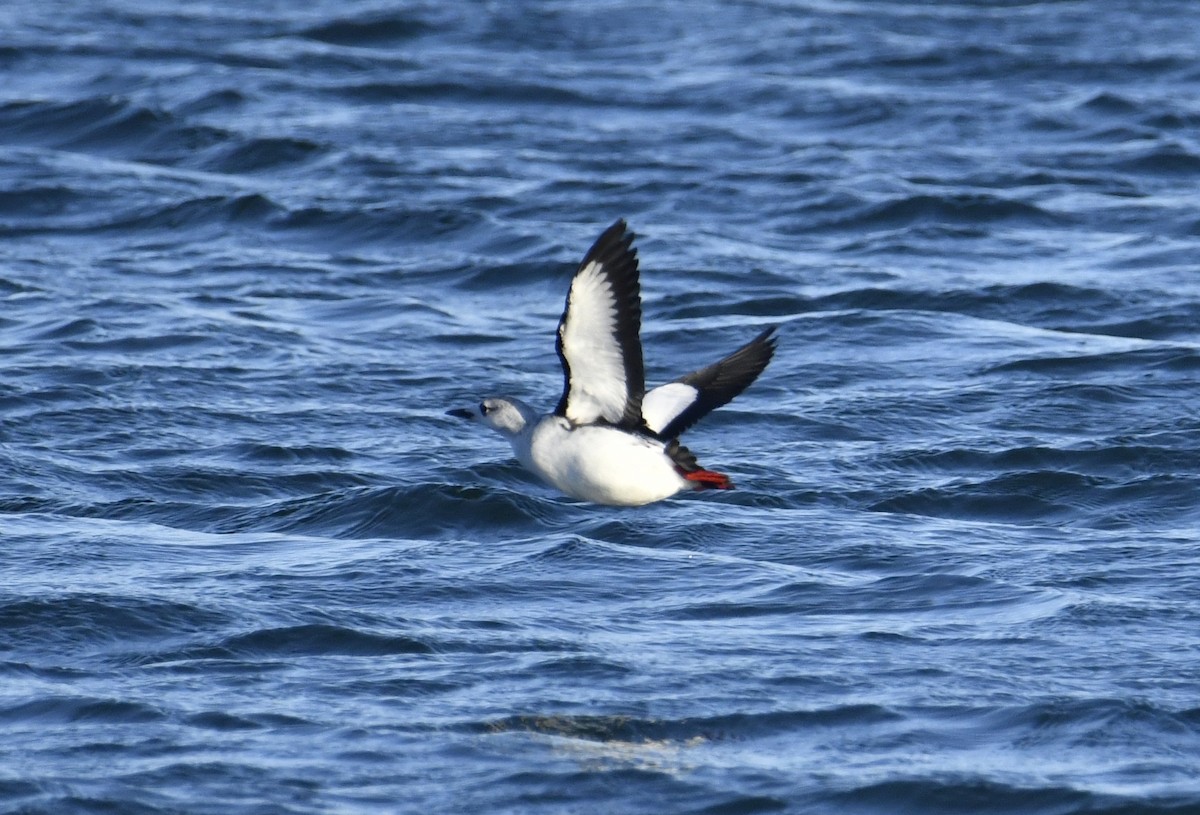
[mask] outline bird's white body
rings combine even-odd
[[[573,279],[558,332],[557,349],[564,372],[564,390],[556,410],[545,415],[519,400],[502,397],[486,398],[475,407],[450,410],[449,414],[486,425],[508,439],[519,462],[547,483],[573,498],[607,505],[636,506],[661,500],[685,490],[733,487],[728,476],[701,468],[676,437],[713,409],[723,405],[747,387],[767,365],[774,350],[773,327],[718,362],[645,392],[640,335],[641,306],[636,255],[623,221],[618,221],[601,236],[585,257]]]
[[[566,418],[552,414],[538,415],[534,409],[514,399],[489,398],[480,405],[488,409],[478,419],[506,437],[520,463],[548,484],[576,499],[609,505],[636,506],[661,500],[697,485],[683,477],[666,451],[666,445],[658,440],[605,425],[573,426]]]
[[[518,459],[548,483],[572,497],[601,504],[636,506],[658,501],[695,486],[684,478],[666,453],[662,442],[607,426],[592,426],[571,427],[564,418],[551,415],[543,418],[533,429],[527,458],[514,444]]]

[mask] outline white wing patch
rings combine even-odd
[[[642,415],[646,425],[653,433],[659,433],[675,418],[696,401],[699,392],[695,387],[679,382],[673,382],[658,387],[646,393],[642,402]]]
[[[628,395],[623,353],[617,338],[618,311],[611,285],[601,263],[592,261],[582,267],[574,277],[569,291],[566,315],[559,330],[562,353],[570,370],[570,383],[565,417],[575,424],[589,424],[602,419],[616,425],[623,417]]]

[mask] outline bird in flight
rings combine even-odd
[[[707,414],[729,402],[749,386],[767,366],[775,350],[774,327],[770,327],[725,358],[646,392],[640,335],[641,305],[638,260],[625,220],[618,220],[600,235],[573,276],[557,333],[556,348],[564,373],[564,389],[556,408],[547,415],[512,397],[487,397],[474,407],[449,410],[449,415],[483,424],[507,438],[522,465],[565,494],[581,500],[607,505],[636,506],[662,500],[685,490],[730,489],[734,486],[726,475],[701,467],[694,456],[677,438]]]

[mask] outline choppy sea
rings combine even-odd
[[[890,0],[505,2],[14,0],[0,8],[0,813],[241,814],[401,813],[1127,813],[1200,813],[1200,39],[1193,2],[894,2]],[[619,216],[640,235],[648,380],[660,383],[724,355],[767,325],[780,325],[780,352],[756,385],[684,438],[705,465],[730,474],[740,488],[621,510],[563,498],[519,469],[504,441],[443,414],[497,392],[552,408],[562,384],[552,338],[571,271],[593,238]]]

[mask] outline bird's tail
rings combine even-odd
[[[696,457],[685,447],[680,444],[677,439],[673,439],[667,444],[665,451],[675,465],[677,472],[697,490],[712,489],[733,489],[734,485],[727,475],[702,468],[698,463]]]

